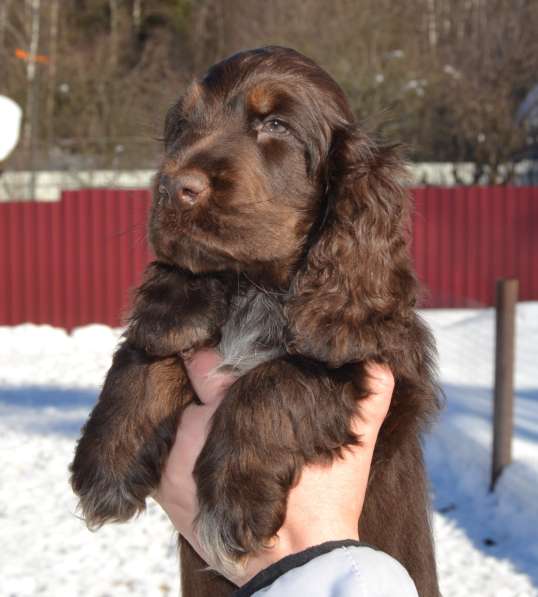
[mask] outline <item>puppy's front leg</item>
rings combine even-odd
[[[125,341],[117,350],[99,399],[83,429],[71,468],[71,486],[80,499],[80,507],[89,528],[97,528],[107,522],[123,522],[144,509],[146,497],[158,486],[161,471],[174,439],[182,408],[192,399],[193,395],[181,362],[173,357],[157,360],[151,358]]]
[[[196,463],[194,474],[198,491],[199,513],[196,524],[197,536],[210,565],[216,569],[236,574],[244,556],[260,550],[272,540],[284,521],[289,491],[298,478],[304,464],[314,462],[331,462],[345,445],[357,443],[358,439],[351,429],[352,418],[355,413],[358,394],[351,382],[335,379],[323,365],[303,358],[288,356],[260,365],[240,378],[230,387],[226,396],[214,415],[208,438]]]
[[[197,277],[167,265],[155,263],[149,266],[144,284],[138,289],[130,325],[125,334],[126,338],[117,350],[97,404],[84,427],[71,468],[71,484],[80,501],[82,512],[89,526],[97,527],[109,521],[125,521],[144,508],[146,497],[158,486],[162,468],[172,445],[182,409],[195,397],[178,354],[215,341],[227,307],[226,291],[222,281],[208,277]]]
[[[228,312],[230,283],[226,278],[213,275],[198,275],[161,262],[152,262],[146,271],[145,280],[137,291],[128,329],[125,335],[132,344],[152,356],[161,357],[180,354],[188,354],[198,347],[218,344],[220,331]]]

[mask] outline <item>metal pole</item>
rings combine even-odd
[[[494,490],[497,481],[502,471],[511,461],[512,434],[513,428],[513,389],[516,319],[516,308],[518,293],[518,281],[514,279],[497,280],[496,293],[496,328],[494,408],[492,469],[490,491]]]

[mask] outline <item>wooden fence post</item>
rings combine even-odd
[[[512,279],[502,279],[497,281],[496,290],[496,330],[495,363],[494,411],[493,432],[493,447],[490,491],[494,490],[497,481],[504,467],[511,463],[512,432],[513,428],[513,389],[514,367],[516,320],[516,308],[518,293],[518,280]]]

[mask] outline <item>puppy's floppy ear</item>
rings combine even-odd
[[[411,268],[408,250],[408,197],[403,185],[407,173],[394,147],[382,147],[374,143],[353,125],[334,133],[327,169],[327,212],[320,230],[292,283],[287,308],[291,350],[335,366],[371,358],[390,360],[391,352],[406,344],[400,342],[408,327],[416,297],[416,283]]]

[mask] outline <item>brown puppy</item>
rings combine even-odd
[[[239,53],[211,68],[168,113],[165,125],[165,158],[155,180],[149,237],[158,260],[148,267],[144,284],[138,289],[130,323],[112,364],[98,402],[84,428],[72,466],[72,483],[89,526],[126,520],[145,507],[145,498],[156,488],[184,406],[195,399],[179,356],[202,346],[218,346],[224,357],[224,367],[234,368],[239,376],[215,414],[210,434],[194,470],[200,507],[196,530],[213,566],[234,567],[244,555],[261,548],[278,530],[284,519],[287,495],[305,463],[332,460],[347,445],[358,442],[348,425],[364,389],[364,362],[371,359],[389,363],[397,380],[391,410],[380,434],[360,529],[361,538],[393,555],[409,570],[422,597],[438,596],[420,435],[439,406],[432,372],[433,342],[414,310],[417,288],[408,253],[408,196],[402,185],[405,172],[393,148],[376,145],[356,124],[344,93],[318,65],[293,50],[272,47]],[[231,585],[194,569],[202,563],[185,547],[183,586],[185,597],[230,594]]]

